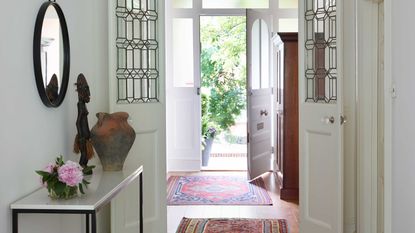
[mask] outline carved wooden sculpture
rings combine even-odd
[[[46,87],[45,91],[48,98],[53,104],[58,97],[59,92],[58,94],[59,85],[58,80],[56,74],[53,74],[53,75],[50,80]]]
[[[89,103],[90,99],[90,92],[88,84],[83,74],[79,74],[76,84],[78,95],[78,102],[77,106],[78,110],[78,114],[76,124],[77,129],[77,133],[74,144],[74,153],[81,153],[79,164],[84,167],[86,167],[88,162],[94,155],[93,147],[90,140],[90,131],[88,121],[88,111],[86,107],[86,103]]]

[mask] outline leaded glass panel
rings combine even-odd
[[[117,20],[117,36],[116,40],[117,54],[117,67],[116,74],[118,90],[118,94],[117,103],[157,102],[159,95],[159,76],[158,57],[157,24],[158,17],[156,0],[117,0],[116,14]]]
[[[336,0],[305,0],[305,61],[306,95],[306,102],[322,102],[331,103],[337,101],[337,49],[336,4]]]

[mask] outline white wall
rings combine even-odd
[[[35,21],[37,12],[43,1],[39,0],[23,1],[7,1],[1,0],[0,27],[0,74],[1,78],[0,97],[0,145],[2,161],[0,165],[0,182],[2,186],[0,193],[0,233],[11,232],[11,213],[9,209],[9,204],[39,187],[39,180],[34,170],[42,168],[45,164],[53,160],[57,155],[62,154],[75,161],[79,158],[72,155],[72,146],[75,133],[76,105],[77,97],[73,83],[80,72],[84,73],[88,80],[91,90],[91,103],[87,105],[90,113],[90,128],[95,124],[95,113],[99,111],[108,111],[107,33],[107,2],[100,0],[81,1],[83,0],[58,1],[65,14],[68,25],[71,49],[71,65],[69,86],[66,98],[61,107],[55,109],[47,108],[42,104],[36,89],[33,69],[32,54],[32,43]],[[62,227],[60,232],[82,232],[83,226],[74,223],[82,218],[77,216],[40,216],[22,215],[20,225],[23,232],[56,232],[53,227]],[[107,209],[103,211],[105,220],[109,215]],[[101,227],[108,228],[108,221],[105,222]],[[45,231],[45,227],[50,227],[51,231]],[[105,232],[102,228],[99,232]]]
[[[401,233],[412,231],[415,229],[414,213],[415,207],[415,154],[415,106],[414,102],[415,94],[414,90],[415,86],[414,67],[415,61],[414,57],[415,51],[415,29],[412,17],[415,6],[415,1],[397,0],[392,1],[392,58],[392,77],[396,82],[397,98],[393,101],[393,109],[392,152],[392,232]],[[385,212],[391,211],[386,208]]]

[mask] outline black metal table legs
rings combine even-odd
[[[87,214],[86,215],[86,233],[90,233],[90,230],[92,233],[96,233],[97,229],[96,231],[96,212],[94,211],[93,213]],[[91,221],[90,219],[91,217]]]
[[[16,210],[12,210],[12,233],[18,233],[18,214]]]
[[[89,214],[85,214],[86,218],[86,233],[90,233],[89,224],[90,226],[89,218]]]
[[[143,175],[144,174],[140,173],[139,178],[139,201],[140,207],[139,211],[140,229],[140,233],[141,233],[145,232],[143,230],[144,223],[143,222]]]
[[[93,211],[89,210],[63,210],[31,209],[13,209],[12,212],[12,233],[18,233],[18,215],[21,213],[27,213],[56,214],[85,214],[86,224],[86,233],[97,233],[96,229],[96,212],[94,209]],[[90,222],[90,216],[92,220]]]

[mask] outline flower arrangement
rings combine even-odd
[[[42,170],[37,170],[36,173],[40,175],[42,179],[42,185],[48,189],[49,196],[54,199],[68,199],[73,197],[78,194],[78,189],[84,195],[84,185],[86,189],[89,182],[84,179],[84,174],[90,173],[95,166],[88,166],[83,168],[77,163],[69,160],[65,163],[63,160],[62,156],[58,156],[55,163],[50,163]]]

